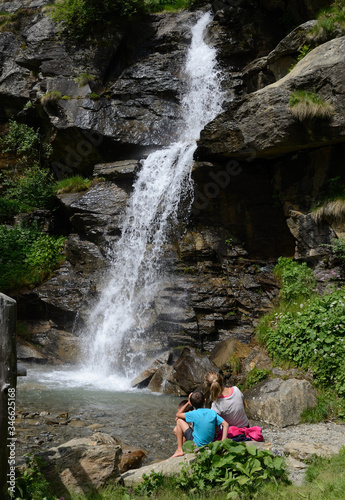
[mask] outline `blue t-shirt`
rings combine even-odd
[[[215,429],[218,424],[218,426],[225,420],[219,416],[215,411],[207,408],[197,408],[199,409],[185,413],[185,418],[186,422],[193,422],[193,440],[196,445],[200,447],[205,445],[209,443],[214,440],[215,434]]]

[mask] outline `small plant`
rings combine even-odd
[[[332,2],[330,7],[321,11],[317,19],[317,23],[311,30],[309,36],[310,38],[317,39],[325,37],[329,38],[337,35],[337,30],[341,32],[345,26],[345,5],[344,0],[336,0]]]
[[[290,94],[289,107],[292,114],[297,117],[300,121],[316,119],[316,118],[325,119],[331,118],[334,113],[334,109],[331,103],[322,99],[315,91],[311,92],[304,90],[298,90]]]
[[[247,390],[256,385],[267,378],[270,372],[269,370],[263,370],[259,369],[255,366],[248,374],[245,381],[244,385],[244,389]]]
[[[55,91],[50,91],[41,97],[40,101],[42,105],[55,104],[62,98],[62,95],[60,91],[59,91],[53,90]]]
[[[88,98],[93,99],[91,100],[96,100],[100,99],[100,96],[96,93],[92,92],[88,94]]]
[[[232,354],[229,359],[229,363],[228,363],[232,374],[234,375],[238,375],[241,371],[241,363],[238,357],[234,354]]]
[[[40,469],[45,463],[38,457],[36,457],[31,454],[26,454],[25,459],[26,465],[21,471],[16,480],[16,491],[13,497],[17,500],[30,500],[28,499],[37,500],[58,500],[58,498],[52,493],[51,488],[48,482],[45,478]]]
[[[305,44],[299,49],[299,53],[297,57],[297,62],[290,67],[289,70],[290,72],[294,68],[299,61],[300,61],[312,50],[310,45]]]
[[[164,478],[162,473],[158,473],[151,471],[150,475],[142,474],[143,481],[134,488],[134,493],[138,494],[143,496],[150,495],[155,492],[161,488],[164,482]]]
[[[75,82],[78,83],[79,87],[81,87],[85,86],[94,81],[96,77],[94,75],[86,73],[83,73],[81,74],[75,78]]]
[[[234,243],[233,238],[229,236],[225,241],[225,243],[228,247],[232,247]]]

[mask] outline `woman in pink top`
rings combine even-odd
[[[211,408],[217,412],[230,426],[234,426],[240,428],[249,427],[248,419],[245,413],[244,404],[244,396],[238,387],[224,387],[223,377],[218,372],[208,372],[205,377],[205,387],[209,393],[212,401],[213,401]]]

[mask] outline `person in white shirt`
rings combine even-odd
[[[231,426],[234,426],[240,428],[249,427],[249,422],[245,412],[244,403],[244,397],[238,386],[230,387],[225,387],[224,384],[223,378],[218,372],[208,372],[205,376],[205,382],[204,380],[205,389],[210,395],[212,402],[211,409],[215,411]]]

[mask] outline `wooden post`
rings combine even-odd
[[[0,500],[7,500],[9,488],[13,487],[14,483],[14,469],[15,449],[14,418],[15,402],[16,380],[17,373],[16,362],[16,301],[8,296],[0,293]]]

